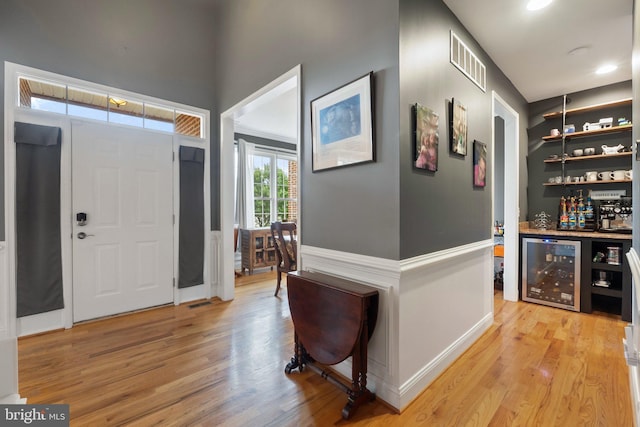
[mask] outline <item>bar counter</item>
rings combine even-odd
[[[557,230],[554,223],[549,229],[537,229],[528,222],[520,222],[519,227],[520,248],[527,239],[529,245],[535,245],[537,240],[550,239],[550,245],[554,244],[551,240],[560,242],[565,241],[579,242],[579,250],[576,254],[574,274],[579,285],[574,291],[572,308],[561,302],[550,303],[546,300],[532,301],[536,296],[524,288],[524,283],[534,284],[541,289],[537,281],[523,276],[537,270],[525,267],[524,259],[528,262],[536,262],[535,256],[531,257],[529,253],[523,258],[523,249],[520,253],[519,269],[522,286],[521,297],[527,296],[528,301],[574,310],[579,302],[579,312],[590,313],[595,310],[617,315],[624,321],[632,321],[632,299],[631,272],[627,261],[624,255],[629,251],[632,243],[632,234],[568,230]],[[611,248],[618,248],[619,259],[615,262],[609,263],[599,258],[606,256]],[[544,258],[540,265],[557,268],[556,261],[550,262]],[[605,280],[610,282],[609,286],[598,286],[594,283],[599,280]]]
[[[519,225],[519,234],[529,234],[549,236],[568,237],[604,239],[632,240],[632,234],[616,233],[609,233],[590,231],[557,230],[555,228],[545,229],[540,229],[532,228],[529,222],[521,222]]]

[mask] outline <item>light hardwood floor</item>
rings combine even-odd
[[[379,401],[361,406],[352,420],[342,421],[339,414],[347,399],[336,387],[309,371],[287,375],[282,370],[292,355],[292,325],[288,309],[286,285],[278,298],[272,297],[276,285],[273,272],[239,280],[234,301],[191,306],[168,307],[77,325],[73,329],[19,339],[20,394],[31,403],[69,403],[72,426],[158,425],[163,426],[315,426],[345,425],[368,426],[616,426],[633,426],[627,371],[621,341],[625,323],[611,316],[582,314],[521,302],[503,302],[500,293],[495,299],[495,321],[492,327],[399,416]]]

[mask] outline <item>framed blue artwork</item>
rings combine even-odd
[[[362,163],[375,161],[374,117],[372,108],[373,100],[373,71],[337,89],[311,101],[312,147],[312,168],[314,172]]]

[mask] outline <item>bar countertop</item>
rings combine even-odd
[[[527,234],[551,236],[566,237],[589,238],[606,239],[632,240],[632,234],[596,232],[588,231],[557,230],[553,228],[549,229],[541,229],[531,228],[529,222],[521,222],[519,225],[519,234]]]

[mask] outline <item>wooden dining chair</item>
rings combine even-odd
[[[271,224],[271,233],[276,246],[277,276],[277,286],[274,296],[277,296],[281,286],[281,276],[283,272],[295,271],[297,268],[297,228],[296,223],[290,222],[275,222]]]

